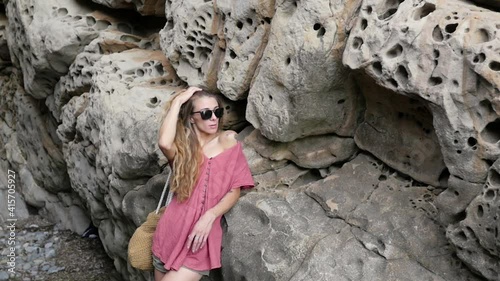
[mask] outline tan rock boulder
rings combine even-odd
[[[358,17],[353,26],[346,47],[343,60],[345,64],[353,69],[363,69],[379,84],[403,95],[424,100],[424,104],[432,114],[433,125],[440,145],[444,161],[450,173],[470,182],[484,182],[488,169],[500,154],[499,146],[500,134],[498,134],[500,109],[498,98],[498,89],[500,85],[500,57],[494,47],[499,35],[496,24],[498,19],[498,14],[461,1],[422,1],[382,2],[375,0],[367,0],[362,3]]]
[[[334,133],[340,136],[352,136],[357,125],[361,110],[359,94],[350,79],[348,70],[343,67],[341,60],[346,37],[345,30],[347,26],[346,22],[356,10],[356,3],[347,1],[341,5],[325,1],[280,1],[276,8],[276,12],[272,20],[269,41],[258,68],[249,93],[247,112],[247,119],[267,138],[275,141],[286,142],[312,135]]]

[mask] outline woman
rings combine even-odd
[[[239,199],[240,188],[252,188],[254,183],[240,143],[235,139],[235,131],[221,131],[221,118],[224,110],[218,97],[197,87],[189,87],[188,89],[173,96],[167,106],[167,113],[160,128],[158,145],[167,158],[174,172],[170,186],[175,196],[160,219],[154,235],[152,249],[155,268],[155,281],[198,281],[204,275],[208,275],[209,270],[221,266],[222,229],[220,223],[221,216],[229,210]]]

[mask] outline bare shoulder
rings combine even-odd
[[[236,132],[231,130],[227,130],[222,132],[219,138],[219,140],[222,146],[226,149],[230,148],[237,144],[237,140],[236,138],[237,134]]]

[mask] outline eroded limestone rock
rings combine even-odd
[[[298,166],[305,168],[326,168],[334,164],[338,164],[347,161],[358,150],[352,138],[342,138],[335,135],[325,135],[308,137],[287,143],[275,142],[267,139],[261,135],[259,130],[255,130],[250,136],[246,138],[247,142],[261,155],[269,159],[276,161],[289,160],[293,162]]]
[[[10,52],[15,58],[15,63],[23,70],[24,80],[24,86],[27,92],[36,98],[45,98],[53,93],[53,88],[61,76],[65,75],[77,55],[83,51],[84,47],[97,37],[101,31],[108,30],[143,36],[151,35],[151,26],[165,21],[151,20],[142,25],[135,25],[130,23],[134,16],[122,12],[113,16],[94,9],[96,5],[87,5],[81,1],[66,1],[63,5],[56,1],[31,1],[17,0],[8,2],[6,6],[7,15],[9,19],[8,38]],[[129,40],[136,40],[131,36]]]
[[[427,106],[425,101],[396,94],[390,90],[377,85],[369,78],[359,74],[358,78],[359,84],[366,101],[366,108],[363,121],[359,126],[355,135],[356,144],[363,150],[369,151],[388,165],[401,172],[406,174],[419,181],[438,186],[446,183],[447,170],[441,152],[441,148],[432,123],[433,117]]]
[[[346,46],[343,60],[345,64],[354,69],[363,69],[381,85],[406,96],[417,96],[425,100],[432,113],[433,123],[441,148],[441,153],[450,173],[470,182],[484,182],[491,162],[497,159],[500,154],[498,144],[500,137],[498,133],[500,108],[498,95],[500,84],[500,55],[494,51],[499,34],[497,30],[498,14],[461,1],[394,1],[382,2],[375,0],[367,0],[362,3],[358,17],[354,24]]]
[[[220,70],[218,74],[217,85],[218,89],[227,97],[233,100],[246,98],[249,88],[257,67],[261,59],[268,42],[269,33],[271,26],[270,24],[275,12],[275,1],[255,1],[242,0],[238,1],[226,0],[216,2],[219,16],[223,20],[218,32],[218,36],[220,41],[219,46],[226,51],[223,59],[220,63]]]
[[[9,51],[6,37],[6,31],[8,24],[8,19],[5,14],[3,4],[0,4],[0,69],[11,64],[10,52]]]
[[[499,234],[500,228],[500,160],[497,160],[493,165],[488,174],[488,178],[481,192],[468,206],[466,212],[466,218],[455,225],[450,225],[447,230],[447,235],[456,247],[458,257],[471,267],[475,271],[490,280],[498,280],[500,277],[500,238]]]
[[[174,66],[179,76],[190,85],[198,85],[215,92],[221,92],[231,100],[245,99],[256,69],[268,40],[271,19],[274,13],[274,1],[248,1],[244,0],[234,1],[181,1],[175,0],[166,2],[166,16],[169,22],[161,32],[162,44],[163,49]]]
[[[2,94],[0,98],[0,138],[2,159],[1,163],[4,174],[0,179],[3,183],[0,193],[7,199],[7,195],[15,195],[14,218],[7,215],[7,200],[0,205],[5,211],[0,220],[11,218],[23,219],[28,216],[27,204],[38,208],[39,213],[66,228],[81,234],[86,229],[90,222],[88,216],[81,200],[71,189],[65,163],[61,153],[61,144],[55,133],[54,120],[43,105],[36,101],[23,91],[20,72],[13,68],[5,68],[0,75],[0,90]],[[14,194],[7,191],[8,184],[13,187]]]
[[[135,9],[143,15],[148,15],[163,16],[165,13],[165,0],[92,0],[93,2],[113,8],[120,9]]]
[[[346,21],[356,9],[356,2],[333,3],[336,1],[306,1],[285,0],[277,3],[276,12],[271,23],[271,31],[267,46],[250,90],[248,99],[247,118],[267,138],[275,141],[288,142],[305,136],[332,133],[342,136],[352,136],[356,127],[361,108],[358,93],[350,81],[348,72],[341,64],[341,50],[345,42]]]
[[[444,234],[444,229],[433,220],[437,213],[433,203],[435,197],[432,186],[413,185],[411,181],[403,178],[377,160],[361,154],[330,176],[303,189],[281,190],[270,192],[249,192],[227,216],[228,232],[224,237],[223,260],[223,275],[232,280],[411,280],[480,280],[467,270],[455,256]]]
[[[195,0],[193,1],[170,1],[166,3],[166,16],[168,21],[164,29],[160,32],[162,49],[176,70],[179,77],[190,85],[197,86],[201,86],[209,91],[216,92],[217,72],[220,60],[224,54],[220,49],[214,47],[217,41],[216,30],[218,22],[215,18],[216,16],[212,1]]]

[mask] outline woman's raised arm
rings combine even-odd
[[[179,116],[180,108],[195,92],[203,90],[197,87],[189,87],[188,89],[179,93],[174,96],[169,109],[164,119],[160,128],[159,133],[158,145],[160,149],[167,158],[169,162],[173,161],[176,152],[176,148],[174,144],[174,141],[176,133],[176,127]]]

